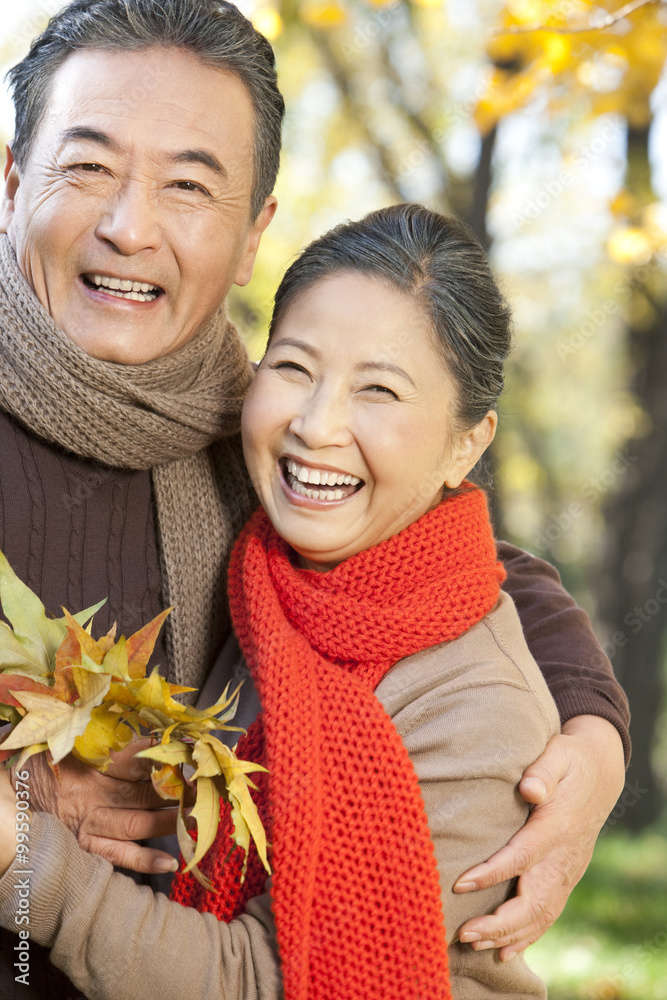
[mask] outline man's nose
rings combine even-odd
[[[135,181],[125,185],[106,206],[96,228],[98,238],[112,245],[118,253],[128,256],[147,250],[157,249],[161,240],[161,229],[158,218],[158,208],[152,195],[142,183]]]
[[[353,438],[350,426],[350,409],[347,399],[342,395],[318,387],[302,404],[290,423],[290,431],[301,439],[308,449],[315,450],[331,446],[342,447],[349,445]]]

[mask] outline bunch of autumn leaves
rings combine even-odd
[[[92,639],[92,618],[104,602],[72,616],[65,610],[63,619],[49,619],[39,598],[15,575],[4,555],[0,552],[0,603],[10,626],[0,620],[0,721],[12,723],[12,728],[0,743],[0,763],[16,761],[19,768],[34,754],[44,752],[57,776],[59,763],[69,752],[103,773],[109,767],[111,752],[124,749],[135,737],[151,736],[156,742],[136,755],[153,760],[152,783],[162,798],[178,803],[177,834],[186,867],[208,890],[212,887],[197,866],[215,840],[220,816],[220,799],[230,802],[234,843],[248,853],[251,837],[268,872],[265,833],[249,790],[255,787],[248,775],[263,768],[255,763],[242,761],[212,733],[217,730],[241,730],[228,724],[237,710],[238,690],[228,696],[228,687],[214,706],[201,712],[174,700],[174,695],[194,689],[168,684],[155,667],[146,677],[147,666],[160,630],[170,610],[164,612],[129,638],[116,638],[116,626],[102,639]],[[188,783],[196,789],[195,804],[188,816],[197,826],[196,842],[187,831],[185,806]],[[184,767],[192,773],[187,780]]]

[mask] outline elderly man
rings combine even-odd
[[[223,588],[229,549],[253,502],[240,451],[238,413],[252,373],[238,336],[224,316],[224,302],[231,285],[248,283],[263,231],[273,218],[283,108],[270,47],[232,5],[211,0],[75,0],[54,19],[12,74],[18,128],[8,155],[0,250],[0,545],[16,570],[54,613],[63,605],[76,610],[109,597],[96,623],[101,630],[116,620],[126,634],[170,603],[175,607],[160,654],[171,681],[201,687],[229,629]],[[29,975],[17,983],[15,934],[3,933],[2,997],[49,998],[159,996],[274,998],[280,990],[268,897],[260,897],[230,926],[172,903],[110,872],[105,862],[84,852],[58,819],[38,811],[31,825]],[[528,640],[559,705],[564,729],[524,777],[521,793],[538,808],[511,845],[461,880],[459,891],[482,888],[521,874],[518,896],[492,915],[469,922],[462,937],[478,948],[499,947],[505,959],[536,938],[558,913],[590,857],[592,844],[622,785],[627,705],[582,613],[571,603],[549,567],[502,543],[500,550]],[[37,767],[31,780],[32,807],[56,812],[87,848],[121,865],[152,873],[174,870],[174,862],[162,852],[131,841],[168,832],[170,811],[153,812],[149,786],[88,772],[74,761],[66,765],[56,802],[53,785]],[[11,873],[0,881],[0,924],[16,933],[17,886]],[[0,787],[0,828],[13,829],[13,801],[6,780]],[[0,874],[13,862],[13,851],[0,851]],[[161,979],[141,958],[149,950]],[[105,808],[120,799],[125,810]]]

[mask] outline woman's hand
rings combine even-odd
[[[540,758],[525,772],[519,788],[524,799],[535,806],[525,826],[493,857],[463,874],[454,886],[456,893],[486,888],[519,875],[515,896],[500,906],[494,914],[468,920],[461,928],[459,938],[476,950],[498,948],[501,960],[507,961],[536,941],[561,913],[572,890],[586,870],[599,832],[623,789],[625,771],[622,743],[615,726],[597,716],[577,716],[564,724],[562,734],[552,738]]]
[[[106,776],[69,755],[59,763],[60,781],[55,777],[42,754],[32,757],[23,768],[30,771],[30,798],[33,809],[53,813],[75,834],[81,847],[87,851],[104,857],[114,865],[146,873],[160,873],[177,870],[177,861],[167,853],[138,845],[133,841],[173,834],[176,824],[176,809],[164,807],[164,801],[157,794],[148,778],[151,762],[135,758],[135,753],[149,745],[150,740],[132,742],[125,751],[113,755],[114,760]]]

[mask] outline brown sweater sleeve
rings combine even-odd
[[[498,541],[498,553],[508,575],[503,587],[512,597],[518,612],[529,649],[540,667],[560,713],[561,723],[577,715],[598,715],[616,726],[623,742],[626,766],[630,758],[629,710],[626,696],[614,675],[612,666],[594,634],[588,617],[562,586],[558,572],[550,564],[507,542]]]

